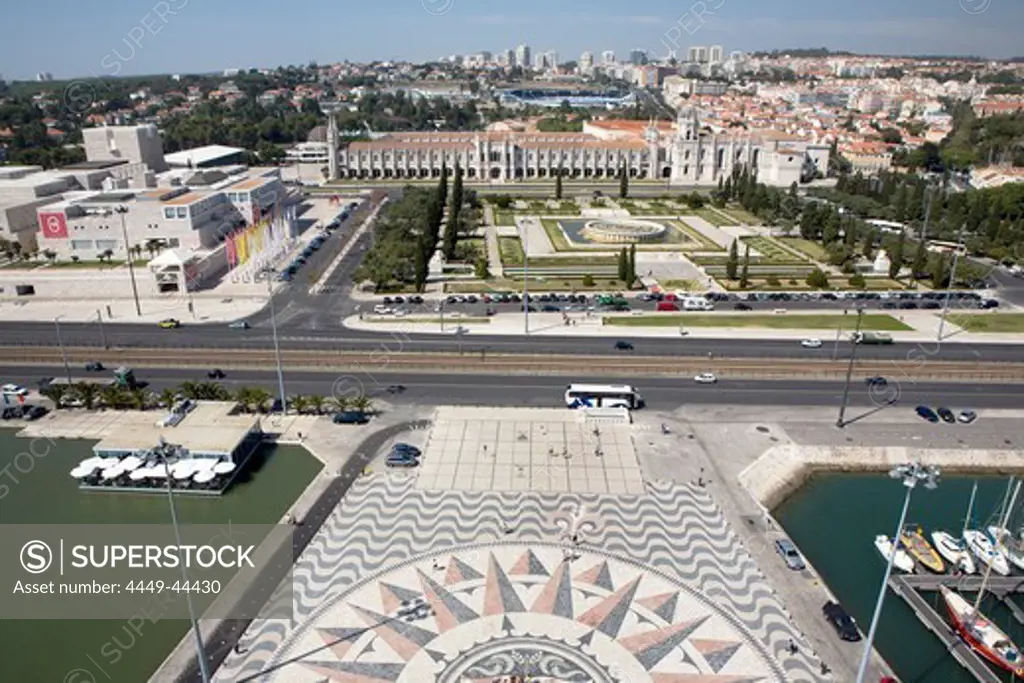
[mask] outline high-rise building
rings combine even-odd
[[[632,49],[629,54],[629,63],[633,65],[642,65],[647,63],[647,55],[645,51],[640,49]]]
[[[587,51],[582,53],[579,62],[579,67],[581,71],[586,71],[592,69],[594,65],[594,56],[592,52]]]
[[[708,62],[708,48],[703,46],[690,46],[688,52],[688,62],[702,64]]]
[[[547,68],[551,68],[553,69],[558,67],[560,63],[559,56],[557,51],[548,51],[545,55],[545,64]]]
[[[524,68],[528,68],[531,64],[531,52],[529,46],[525,45],[519,45],[516,50],[516,64]]]
[[[480,62],[484,64],[490,64],[493,60],[493,56],[491,52],[487,51],[482,51],[479,55]]]
[[[610,65],[616,63],[616,56],[615,51],[607,50],[602,52],[602,64],[606,65]]]
[[[714,45],[710,47],[709,59],[710,63],[716,64],[721,63],[724,59],[724,50],[723,46],[719,45]]]
[[[508,49],[504,51],[505,63],[509,68],[516,66],[516,52],[512,49]]]

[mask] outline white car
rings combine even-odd
[[[380,315],[388,315],[393,313],[393,309],[389,307],[382,305],[376,305],[373,310],[374,313]]]
[[[820,339],[806,339],[801,342],[801,347],[809,349],[816,349],[821,348],[823,344]]]
[[[396,309],[394,312],[395,317],[403,317],[408,315],[408,311],[404,309]]]
[[[712,384],[717,382],[716,376],[712,373],[702,373],[694,376],[694,381],[701,384]]]
[[[4,396],[14,396],[27,397],[29,393],[27,389],[21,386],[13,384],[4,384],[0,389],[0,393]]]

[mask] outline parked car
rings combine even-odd
[[[825,618],[833,627],[841,639],[850,642],[856,642],[861,640],[861,636],[855,621],[846,611],[842,606],[833,601],[829,601],[823,606],[822,611]]]
[[[419,464],[417,459],[411,456],[398,454],[390,454],[385,461],[386,467],[415,467]]]
[[[694,381],[700,384],[713,384],[717,382],[717,377],[712,373],[708,372],[699,374],[694,377]]]
[[[918,405],[915,409],[916,414],[923,419],[924,419],[931,423],[938,423],[940,420],[939,416],[929,407],[924,405]]]
[[[971,410],[964,410],[959,413],[958,417],[958,421],[964,424],[969,424],[973,422],[977,419],[977,413]]]
[[[28,421],[33,421],[38,419],[47,414],[48,410],[43,406],[37,405],[33,405],[26,410],[23,415],[24,419]]]
[[[749,304],[741,303],[736,303],[733,308],[738,311],[750,311],[754,309]]]
[[[956,422],[956,416],[949,408],[945,407],[939,407],[936,412],[941,419],[946,423],[951,424]]]
[[[620,340],[615,343],[615,349],[618,350],[630,351],[634,349],[634,345],[628,341],[624,341]]]
[[[393,445],[391,451],[393,453],[402,453],[410,455],[413,457],[418,457],[422,454],[419,448],[410,444],[398,442]]]
[[[364,413],[360,411],[344,411],[333,414],[332,421],[335,424],[366,424],[369,420],[368,416]]]
[[[163,329],[175,329],[180,327],[180,321],[173,318],[169,318],[159,321],[158,326]]]
[[[797,571],[805,569],[805,564],[803,559],[796,547],[789,539],[783,538],[775,541],[774,543],[776,550],[782,557],[790,569]]]
[[[104,370],[104,367],[102,363],[97,361],[93,361],[85,364],[85,370],[89,372],[99,372]]]

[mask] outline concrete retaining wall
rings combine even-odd
[[[1009,450],[955,450],[915,449],[899,447],[882,448],[834,447],[783,445],[772,448],[740,473],[739,482],[764,508],[771,510],[804,485],[810,477],[818,473],[837,472],[886,472],[898,465],[917,461],[936,466],[946,473],[958,472],[992,474],[1024,473],[1024,462],[1019,451]]]

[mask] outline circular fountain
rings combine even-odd
[[[649,243],[662,241],[666,232],[666,227],[655,222],[635,219],[617,218],[589,220],[579,232],[591,242],[600,243]]]

